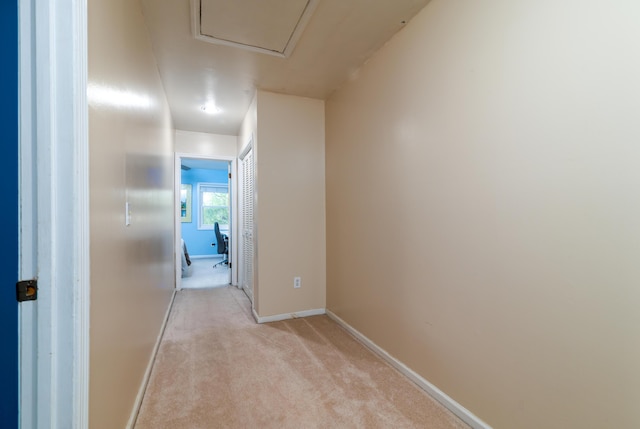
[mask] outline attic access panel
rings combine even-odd
[[[282,57],[288,57],[292,52],[312,14],[318,0],[192,0],[192,25],[194,32],[194,37],[199,40],[235,47]]]

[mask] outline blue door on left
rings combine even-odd
[[[0,128],[1,132],[0,175],[0,195],[5,203],[0,212],[1,239],[0,268],[0,347],[0,427],[8,429],[18,428],[18,304],[16,300],[15,284],[18,279],[18,63],[18,0],[2,0],[0,8],[0,44],[2,44],[0,74]]]

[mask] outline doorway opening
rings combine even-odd
[[[234,199],[235,188],[232,181],[233,176],[232,171],[235,164],[233,159],[210,158],[185,154],[176,154],[176,289],[223,287],[234,283],[233,267],[234,255]]]

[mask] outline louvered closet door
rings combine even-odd
[[[243,276],[243,288],[247,293],[252,302],[253,300],[253,272],[254,250],[253,230],[254,218],[254,173],[253,150],[250,150],[242,161],[243,183],[243,211],[242,220],[243,230],[242,234],[243,240]]]

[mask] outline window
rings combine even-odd
[[[218,222],[221,230],[229,230],[230,216],[229,192],[227,184],[198,183],[199,206],[198,229],[214,229],[214,222]]]

